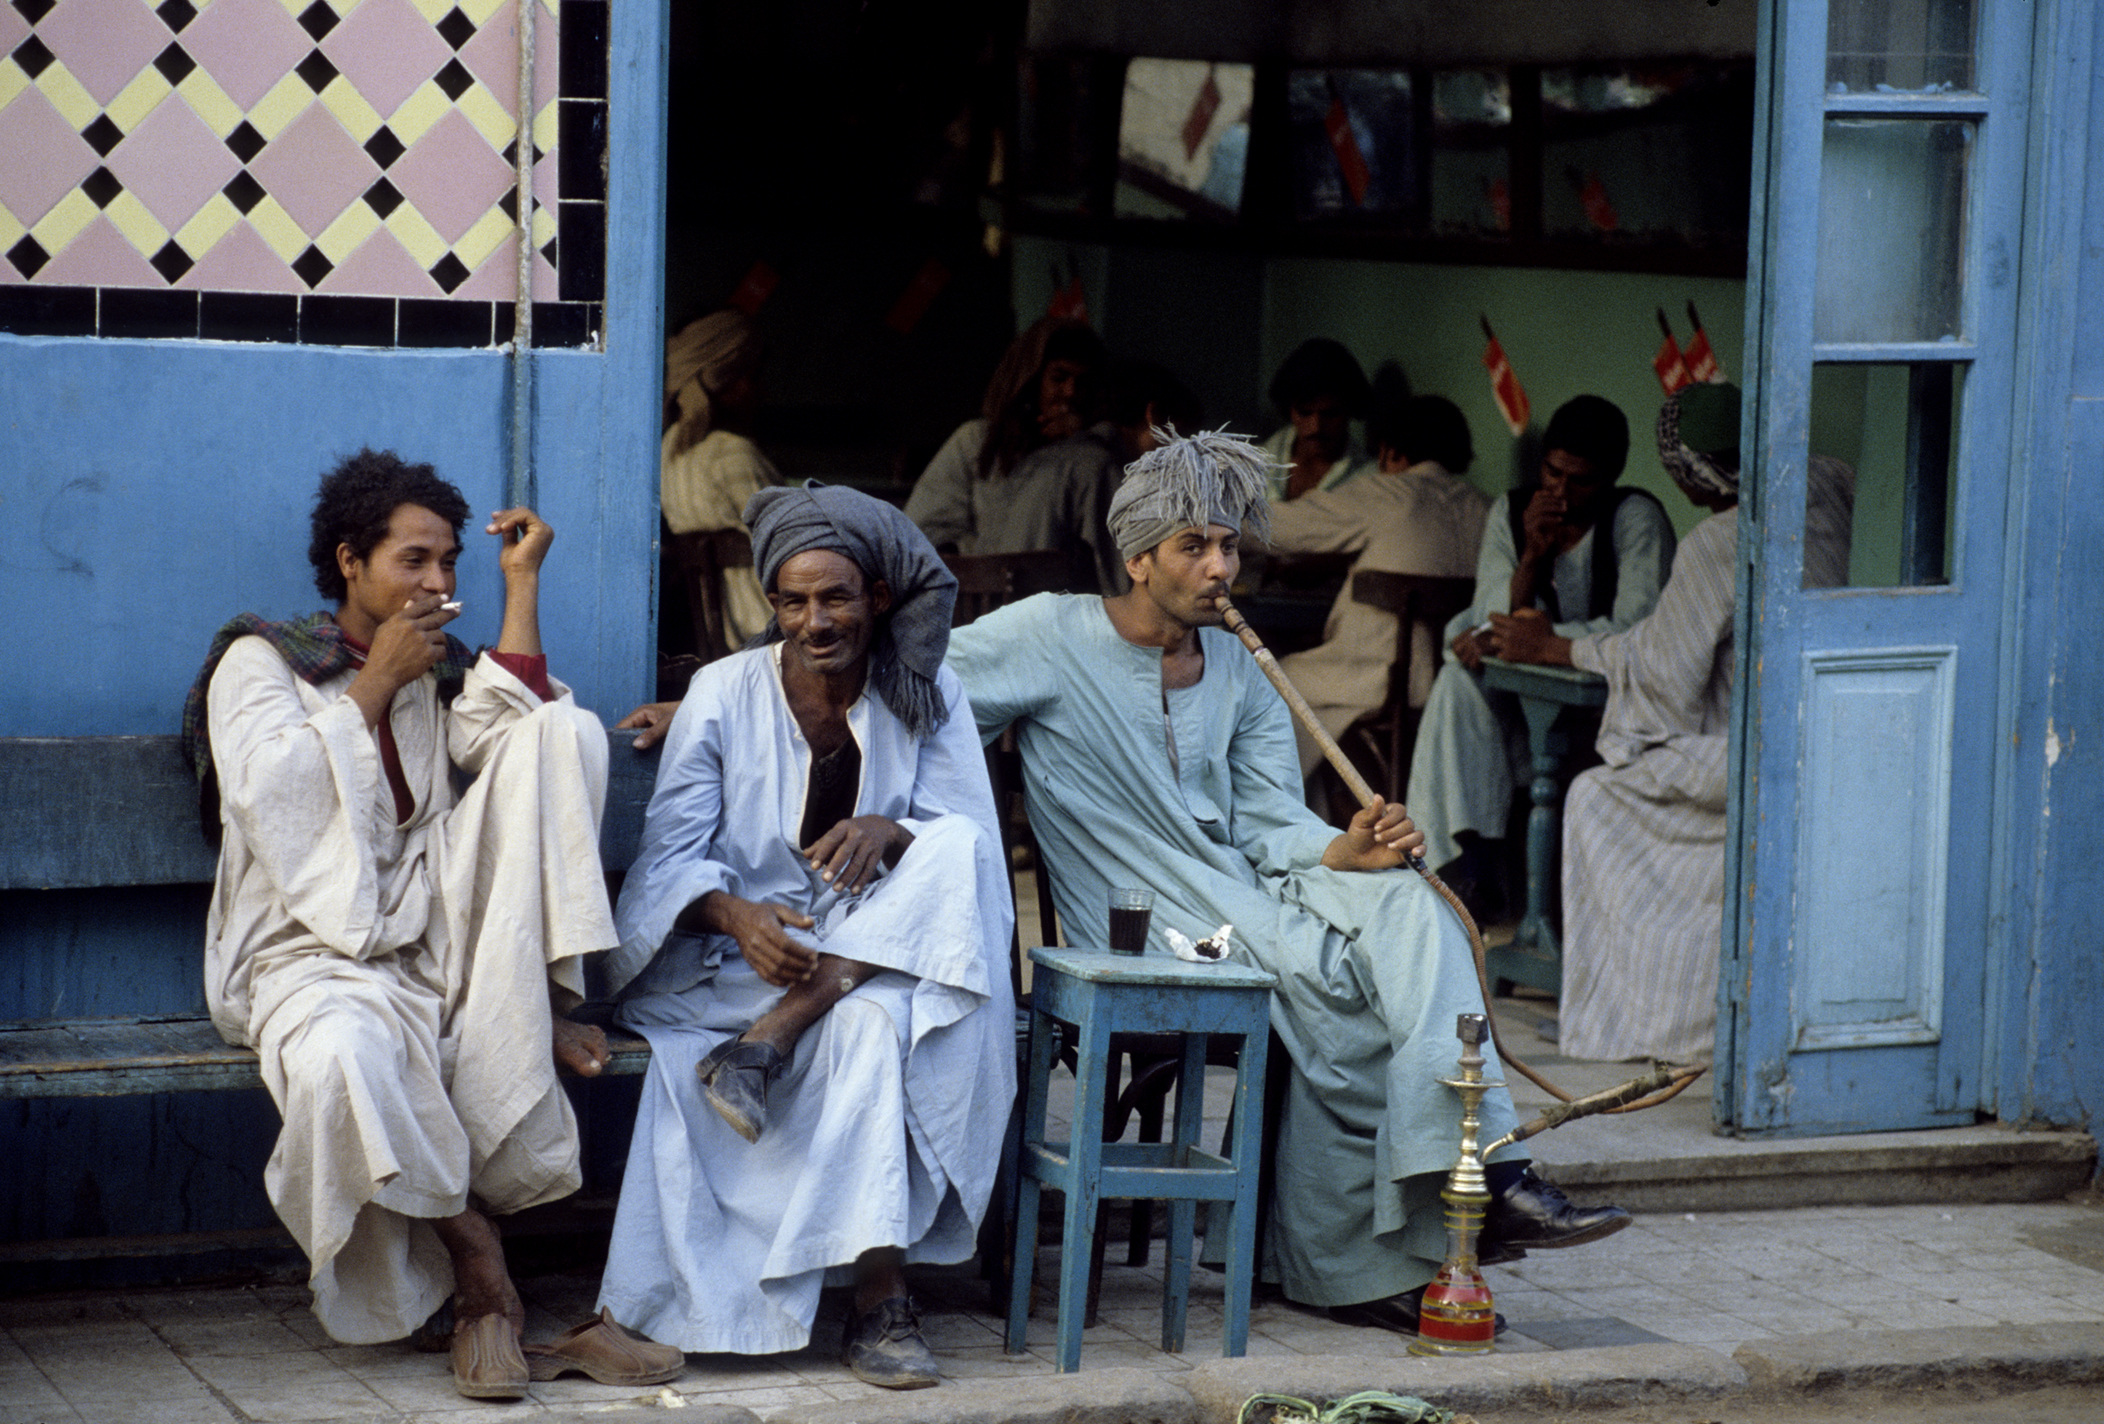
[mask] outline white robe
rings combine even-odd
[[[750,533],[743,521],[744,506],[756,491],[784,483],[778,471],[752,441],[731,431],[715,429],[684,450],[674,451],[681,430],[676,426],[666,432],[661,443],[661,507],[668,527],[674,534],[737,529]],[[754,570],[748,566],[723,569],[725,619],[732,649],[765,629],[772,611]]]
[[[206,985],[213,1021],[227,1041],[254,1046],[284,1123],[265,1177],[272,1203],[310,1260],[315,1312],[334,1339],[359,1344],[402,1338],[420,1325],[453,1289],[450,1260],[425,1221],[461,1212],[470,1192],[486,1210],[504,1214],[569,1194],[580,1184],[575,1119],[556,1078],[551,1048],[551,984],[574,999],[582,984],[579,956],[615,942],[596,842],[606,780],[607,736],[558,683],[548,705],[486,656],[475,664],[450,709],[440,706],[430,674],[396,694],[388,714],[415,809],[399,826],[375,736],[349,697],[350,669],[317,687],[302,681],[263,639],[236,640],[212,678],[207,713],[221,787],[224,839],[207,927]],[[456,805],[450,777],[453,764],[479,777]]]
[[[1481,625],[1492,612],[1510,613],[1510,580],[1519,562],[1507,514],[1509,494],[1494,502],[1485,521],[1477,565],[1475,602],[1443,630],[1443,664],[1424,707],[1411,764],[1406,801],[1412,819],[1426,838],[1424,857],[1436,870],[1460,855],[1459,834],[1468,831],[1488,839],[1502,839],[1514,788],[1529,766],[1525,730],[1515,697],[1484,692],[1481,675],[1468,672],[1451,653],[1451,643],[1462,631]],[[1618,507],[1613,531],[1618,573],[1613,609],[1602,617],[1554,623],[1555,634],[1572,639],[1627,628],[1651,612],[1672,566],[1676,541],[1671,524],[1654,501],[1631,496]],[[1556,559],[1552,576],[1561,607],[1582,610],[1590,606],[1594,529]]]
[[[917,742],[873,694],[860,697],[847,714],[863,763],[855,814],[887,815],[916,836],[899,863],[858,896],[844,898],[815,882],[797,847],[812,757],[781,690],[778,644],[716,661],[698,673],[670,728],[640,850],[618,904],[621,945],[608,962],[611,983],[626,995],[619,1017],[653,1045],[599,1300],[626,1323],[682,1350],[772,1354],[806,1345],[822,1284],[846,1282],[851,1264],[870,1248],[903,1247],[910,1262],[967,1260],[991,1189],[1014,1090],[1014,1024],[1008,965],[1013,906],[973,715],[959,683],[945,668],[939,680],[950,718],[930,739]],[[824,951],[883,967],[804,1033],[783,1074],[768,1086],[769,1121],[757,1144],[746,1144],[706,1102],[694,1068],[714,1046],[750,1026],[783,992],[762,982],[728,936],[675,933],[678,913],[712,889],[807,911],[820,924],[808,937]]]

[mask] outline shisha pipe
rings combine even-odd
[[[1467,932],[1493,1043],[1502,1062],[1559,1101],[1559,1106],[1491,1145],[1495,1148],[1570,1120],[1599,1113],[1630,1113],[1665,1103],[1680,1093],[1706,1070],[1700,1067],[1661,1070],[1616,1088],[1580,1099],[1552,1084],[1507,1050],[1490,1009],[1492,997],[1487,978],[1486,951],[1479,927],[1461,900],[1418,854],[1411,854],[1407,863],[1448,905]],[[1325,758],[1363,808],[1380,799],[1318,719],[1310,705],[1282,671],[1274,655],[1224,594],[1215,599],[1224,624],[1248,649],[1303,729],[1315,740]]]

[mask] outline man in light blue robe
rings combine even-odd
[[[862,1380],[894,1388],[936,1384],[939,1374],[905,1290],[904,1263],[968,1260],[990,1192],[1014,1089],[1013,1005],[1007,964],[1013,907],[974,719],[957,678],[941,666],[956,581],[900,512],[849,489],[762,490],[747,507],[759,573],[776,613],[765,644],[706,666],[673,716],[638,855],[616,908],[621,944],[607,959],[623,1022],[653,1046],[600,1298],[621,1320],[684,1350],[771,1354],[807,1344],[822,1284],[856,1284],[844,1360]]]
[[[1263,523],[1266,465],[1257,449],[1231,437],[1204,435],[1174,441],[1131,465],[1109,519],[1135,586],[1119,598],[1043,594],[984,617],[952,636],[949,661],[969,693],[983,739],[1014,725],[1022,751],[1027,799],[1068,943],[1107,944],[1107,892],[1131,884],[1156,892],[1149,947],[1159,952],[1167,928],[1195,938],[1231,922],[1236,953],[1279,977],[1271,1019],[1292,1063],[1264,1270],[1290,1298],[1353,1322],[1415,1332],[1421,1291],[1445,1254],[1440,1186],[1459,1146],[1459,1100],[1434,1079],[1454,1072],[1456,1015],[1484,1011],[1464,931],[1421,877],[1396,869],[1420,840],[1399,806],[1376,803],[1340,835],[1305,808],[1289,713],[1248,654],[1218,626],[1217,600],[1235,577],[1240,527]],[[1494,1195],[1484,1246],[1490,1260],[1601,1237],[1627,1222],[1618,1208],[1575,1208],[1509,1152],[1489,1169]],[[1515,1124],[1510,1095],[1494,1090],[1483,1103],[1485,1141]]]

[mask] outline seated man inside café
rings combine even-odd
[[[1425,704],[1410,766],[1406,803],[1426,839],[1426,861],[1480,914],[1496,909],[1507,821],[1515,786],[1524,783],[1528,758],[1524,722],[1515,697],[1483,688],[1482,658],[1498,654],[1491,616],[1529,608],[1543,610],[1557,636],[1571,638],[1626,629],[1652,611],[1671,566],[1676,536],[1661,503],[1641,489],[1614,484],[1626,465],[1629,443],[1628,421],[1618,407],[1598,396],[1580,394],[1555,411],[1544,435],[1538,481],[1496,499],[1487,516],[1477,557],[1474,601],[1445,628],[1446,656]]]
[[[1103,527],[1104,511],[1124,462],[1111,428],[1101,422],[1106,358],[1100,337],[1080,320],[1046,317],[1025,330],[1009,346],[986,389],[980,415],[958,427],[937,452],[913,486],[904,511],[939,550],[968,556],[1055,550],[1069,555],[1068,590],[1078,592],[1113,592],[1122,586],[1123,571]]]
[[[491,516],[506,591],[497,646],[475,657],[443,629],[464,611],[452,598],[467,500],[429,467],[366,449],[324,476],[312,514],[309,553],[318,590],[336,608],[282,623],[243,613],[218,631],[184,710],[184,743],[221,843],[207,930],[206,989],[214,1025],[229,1042],[251,1046],[284,1121],[264,1177],[271,1203],[309,1260],[314,1312],[333,1340],[362,1345],[410,1337],[451,1353],[455,1387],[469,1397],[513,1397],[567,1369],[626,1387],[672,1379],[684,1365],[679,1351],[631,1337],[608,1315],[522,1353],[524,1314],[493,1218],[568,1196],[580,1186],[579,1130],[556,1066],[593,1076],[608,1059],[604,1034],[560,1017],[582,1000],[582,956],[617,942],[597,847],[609,752],[602,724],[549,675],[539,636],[538,577],[554,534],[531,510],[516,507]],[[456,772],[475,779],[456,797]]]
[[[1390,364],[1377,374],[1367,438],[1377,453],[1378,474],[1272,505],[1268,546],[1276,554],[1350,554],[1354,560],[1329,613],[1320,645],[1284,656],[1280,663],[1332,739],[1387,701],[1397,638],[1395,614],[1352,597],[1352,576],[1367,570],[1465,579],[1473,570],[1490,500],[1461,477],[1474,461],[1471,432],[1459,408],[1441,396],[1409,396],[1400,369]],[[1421,622],[1412,632],[1410,706],[1422,708],[1430,691],[1443,630]],[[1323,762],[1321,748],[1309,731],[1296,725],[1301,771],[1311,776]]]
[[[1730,384],[1697,384],[1669,397],[1658,415],[1657,438],[1661,463],[1691,502],[1711,513],[1681,541],[1667,582],[1652,613],[1626,630],[1570,638],[1557,634],[1538,610],[1492,616],[1501,656],[1510,661],[1578,667],[1605,677],[1609,691],[1596,747],[1604,763],[1577,776],[1566,798],[1562,871],[1564,917],[1559,1049],[1582,1059],[1658,1058],[1678,1062],[1708,1061],[1713,1052],[1725,862],[1726,800],[1740,472],[1740,391]],[[1836,587],[1847,579],[1854,473],[1840,460],[1811,458],[1803,574],[1806,587]]]
[[[1155,895],[1148,949],[1165,954],[1167,928],[1197,939],[1228,922],[1235,955],[1277,976],[1270,1019],[1291,1065],[1282,1120],[1268,1127],[1277,1144],[1275,1186],[1261,1270],[1290,1299],[1355,1324],[1416,1333],[1424,1288],[1446,1255],[1440,1188],[1453,1158],[1460,1100],[1435,1080],[1452,1073],[1456,1014],[1484,1012],[1468,938],[1459,921],[1423,878],[1400,868],[1420,840],[1399,805],[1376,802],[1339,833],[1305,807],[1287,708],[1245,648],[1219,627],[1244,525],[1265,528],[1268,462],[1251,442],[1216,433],[1176,439],[1133,464],[1109,514],[1133,587],[1115,598],[1038,595],[983,616],[952,636],[949,655],[986,742],[1016,730],[1029,806],[1067,943],[1107,945],[1110,892],[1137,885]],[[1480,1251],[1487,1262],[1603,1238],[1628,1222],[1614,1206],[1579,1207],[1529,1169],[1524,1152],[1506,1147],[1487,1166],[1491,1194]],[[1485,1141],[1516,1121],[1509,1093],[1496,1088],[1483,1101]]]
[[[749,436],[760,400],[759,367],[762,347],[752,322],[743,312],[722,309],[688,324],[666,342],[664,429],[661,444],[661,507],[667,528],[675,534],[745,529],[742,512],[754,492],[783,483],[775,467]],[[736,566],[721,570],[725,626],[731,648],[740,646],[764,628],[771,612],[752,568]],[[668,568],[661,609],[660,648],[667,653],[693,653],[694,645],[687,604]]]
[[[863,1382],[894,1389],[935,1385],[941,1378],[907,1287],[905,1265],[968,1260],[991,1192],[1014,1089],[1011,892],[974,718],[958,678],[943,666],[957,582],[925,538],[898,509],[842,486],[762,490],[747,508],[757,567],[775,613],[763,644],[705,665],[672,718],[639,849],[618,901],[619,946],[605,963],[619,1022],[645,1036],[652,1050],[614,1224],[601,1304],[656,1337],[692,1351],[769,1354],[807,1346],[824,1285],[854,1286],[842,1361]]]
[[[1375,469],[1375,462],[1352,429],[1353,422],[1365,416],[1372,391],[1361,365],[1341,342],[1317,337],[1298,345],[1276,372],[1266,394],[1287,422],[1261,443],[1262,450],[1271,463],[1268,479],[1273,502],[1290,501],[1311,491],[1333,489]]]

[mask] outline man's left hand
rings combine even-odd
[[[520,507],[496,512],[486,529],[487,533],[501,537],[500,567],[506,578],[537,574],[553,541],[554,531],[530,509]]]
[[[1493,613],[1491,635],[1495,655],[1509,662],[1570,666],[1570,640],[1558,636],[1544,613],[1537,609],[1523,609],[1511,615]]]
[[[803,854],[829,885],[849,893],[858,892],[874,879],[880,866],[894,866],[914,838],[905,828],[889,818],[878,815],[865,815],[840,821]]]
[[[1322,862],[1325,867],[1343,871],[1389,869],[1404,864],[1424,846],[1424,836],[1409,819],[1404,806],[1376,797],[1374,802],[1354,815],[1347,830],[1335,839],[1326,850]]]

